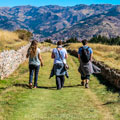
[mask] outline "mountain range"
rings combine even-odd
[[[79,4],[81,5],[62,7],[63,6],[51,5],[38,7],[27,5],[29,6],[16,6],[11,8],[7,7],[0,7],[0,28],[3,29],[13,31],[13,30],[22,29],[26,29],[34,33],[34,35],[39,36],[37,37],[42,38],[61,39],[67,39],[71,37],[76,37],[81,39],[86,38],[88,39],[96,35],[104,35],[108,37],[112,37],[119,36],[120,32],[120,6],[118,5],[104,4],[95,4],[89,5]]]

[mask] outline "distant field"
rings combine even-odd
[[[46,47],[54,48],[58,45],[55,45],[50,43],[44,42],[43,43],[39,43],[38,46],[39,48]]]
[[[89,45],[93,50],[94,56],[93,54],[94,58],[98,61],[101,61],[105,63],[103,64],[105,64],[112,68],[119,69],[120,71],[120,46],[114,46],[106,45],[98,44],[94,44],[88,43],[88,47]],[[78,51],[78,48],[83,45],[80,43],[74,43],[70,44],[67,48],[70,49],[74,50],[73,49]]]
[[[4,50],[8,50],[12,49],[16,50],[20,48],[20,47],[25,45],[28,44],[28,41],[26,41],[19,39],[19,37],[17,33],[8,31],[0,30],[0,52],[2,52]]]

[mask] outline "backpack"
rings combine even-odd
[[[88,63],[90,60],[90,55],[91,57],[89,50],[88,51],[89,47],[88,48],[80,47],[82,48],[81,55],[82,56],[80,56],[83,63]]]

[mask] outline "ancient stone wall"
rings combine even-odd
[[[20,64],[24,62],[26,59],[27,50],[28,50],[30,44],[27,45],[22,47],[18,50],[17,51],[13,50],[1,52],[0,55],[0,79],[6,78],[7,77],[11,74],[18,68]],[[42,49],[41,47],[41,52],[44,52],[51,51],[51,48],[49,47],[43,47]]]
[[[120,89],[120,70],[113,69],[109,67],[102,62],[94,60],[93,63],[99,67],[100,69],[101,67],[101,75],[108,81],[116,87]],[[68,50],[69,53],[74,56],[77,57],[78,55],[77,51],[73,50]]]
[[[17,69],[19,65],[25,61],[26,59],[26,55],[29,45],[30,44],[27,45],[22,47],[18,50],[17,51],[13,50],[8,51],[4,51],[0,53],[0,78],[2,79],[6,77],[7,77]]]

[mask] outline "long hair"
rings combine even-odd
[[[30,47],[29,48],[29,54],[31,58],[35,57],[37,52],[37,41],[35,40],[34,39],[31,43]]]

